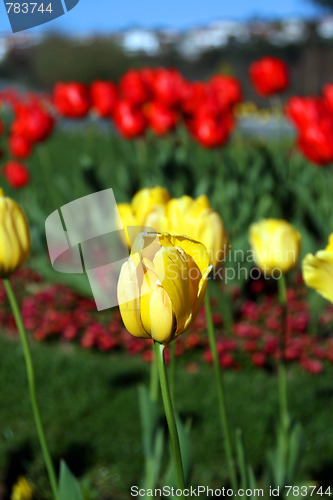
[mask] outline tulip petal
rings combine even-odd
[[[131,244],[127,228],[135,226],[136,224],[135,217],[131,205],[127,203],[122,203],[117,205],[118,211],[119,211],[120,218],[123,224],[123,227],[119,227],[120,235],[122,240],[125,245],[126,243],[129,249]],[[119,217],[116,217],[116,220],[118,223]]]
[[[333,232],[329,237],[328,244],[325,249],[327,251],[333,252]]]
[[[316,255],[309,254],[304,258],[302,266],[303,270],[303,277],[305,282],[309,287],[313,288],[326,299],[333,303],[333,252],[328,252],[324,250],[316,252]]]
[[[146,332],[151,336],[151,322],[150,301],[151,295],[153,291],[157,288],[159,282],[158,278],[154,272],[149,269],[145,269],[144,272],[143,279],[141,287],[140,306],[141,321]]]
[[[162,247],[156,254],[153,260],[154,271],[158,277],[162,286],[169,296],[175,314],[177,326],[177,330],[182,328],[191,313],[190,282],[188,274],[189,270],[188,259],[185,252],[178,248]]]
[[[169,342],[173,333],[174,327],[174,317],[172,303],[166,291],[159,285],[152,293],[150,297],[150,312],[151,334],[152,339],[161,343],[165,344]]]
[[[117,290],[119,307],[124,324],[127,330],[134,336],[140,338],[150,338],[144,329],[141,319],[140,313],[139,292],[135,265],[130,257],[123,265],[120,273]]]
[[[174,246],[182,248],[186,254],[190,255],[198,267],[201,273],[201,275],[205,273],[206,269],[209,267],[210,263],[209,256],[206,248],[203,243],[188,238],[183,236],[172,236],[171,240]]]

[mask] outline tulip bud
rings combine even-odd
[[[10,275],[24,264],[28,257],[30,252],[30,235],[27,221],[22,210],[16,202],[10,198],[5,197],[1,188],[0,189],[0,271],[0,278],[8,278]]]
[[[295,267],[299,258],[301,239],[299,232],[287,221],[278,219],[265,219],[250,226],[250,242],[253,250],[256,263],[263,271],[270,273],[277,269],[283,272],[287,272]]]
[[[211,269],[208,253],[202,244],[181,236],[171,236],[165,233],[141,233],[134,241],[129,259],[123,266],[120,275],[118,285],[118,299],[120,312],[126,328],[133,336],[141,338],[150,338],[162,344],[167,344],[189,328],[195,319],[202,305],[207,284],[207,278]]]
[[[329,238],[329,243],[325,249],[326,250],[319,250],[315,255],[307,254],[304,259],[302,265],[303,278],[307,286],[316,290],[319,294],[332,303],[333,303],[333,232]]]

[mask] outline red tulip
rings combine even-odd
[[[153,92],[153,87],[155,78],[156,70],[151,68],[146,67],[148,68],[143,68],[140,70],[140,74],[143,82],[150,96],[152,96]]]
[[[315,121],[319,121],[325,119],[329,117],[328,109],[325,103],[322,98],[316,97],[306,97],[294,96],[289,99],[287,103],[285,108],[285,112],[286,116],[290,119],[297,128],[302,129],[308,126]]]
[[[134,106],[140,106],[147,102],[150,98],[148,88],[140,71],[136,70],[129,70],[124,74],[119,83],[119,86],[121,97],[126,100]]]
[[[184,80],[182,85],[181,92],[181,108],[183,112],[187,115],[193,115],[197,110],[207,96],[207,85],[202,82],[192,82]]]
[[[277,58],[267,56],[251,64],[249,72],[251,81],[257,93],[263,97],[268,97],[275,94],[283,92],[287,89],[289,82],[289,71],[285,62]]]
[[[99,117],[104,118],[111,116],[113,112],[116,103],[117,97],[117,89],[116,85],[112,82],[103,81],[97,80],[91,86],[90,91],[93,109]]]
[[[47,139],[52,132],[54,127],[54,118],[39,104],[20,104],[15,107],[15,114],[16,116],[11,128],[12,135],[19,135],[23,136],[32,143],[41,142]]]
[[[208,115],[207,116],[197,117],[189,124],[189,130],[197,141],[206,148],[213,148],[221,146],[227,142],[232,128],[231,119],[229,116],[218,118]]]
[[[329,83],[323,86],[322,92],[324,99],[326,105],[330,112],[333,113],[333,83]]]
[[[3,170],[3,174],[6,179],[11,187],[16,188],[21,188],[28,184],[29,180],[29,173],[26,167],[22,164],[15,161],[11,161],[4,165]]]
[[[5,128],[4,124],[2,120],[0,120],[0,137],[4,132]]]
[[[66,83],[60,82],[55,85],[53,93],[53,100],[56,109],[60,115],[70,118],[82,118],[86,116],[90,109],[90,101],[89,88],[84,84],[77,82],[72,82]]]
[[[206,117],[210,117],[219,118],[223,115],[223,113],[220,108],[218,102],[212,93],[210,93],[205,96],[205,97],[198,106],[194,114],[196,118],[201,119]]]
[[[218,103],[221,110],[226,111],[230,110],[237,104],[241,102],[243,98],[242,93],[241,85],[237,79],[231,76],[225,75],[217,75],[212,78],[208,84],[209,89],[210,89]]]
[[[298,140],[298,146],[306,157],[311,161],[318,165],[322,166],[333,162],[333,121],[326,120],[324,121],[315,121],[301,130]]]
[[[149,125],[156,135],[162,136],[174,129],[177,123],[178,119],[177,113],[173,110],[168,108],[161,103],[157,101],[150,103],[146,105],[145,110],[145,115],[147,118]]]
[[[177,70],[173,69],[160,68],[156,70],[155,77],[153,83],[153,87],[155,98],[161,102],[168,107],[174,107],[181,103],[180,102],[182,96],[182,92],[183,78]]]
[[[10,136],[8,141],[9,145],[9,150],[11,154],[14,158],[24,159],[30,156],[30,155],[32,151],[32,144],[24,135],[14,134]]]
[[[128,139],[138,137],[144,134],[146,127],[146,120],[142,111],[134,108],[128,101],[124,100],[120,100],[116,105],[113,117],[115,125],[121,135]]]

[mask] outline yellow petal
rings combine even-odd
[[[333,252],[333,232],[329,237],[329,239],[327,247],[324,249],[327,251]]]
[[[154,205],[143,221],[144,226],[157,232],[163,232],[168,230],[168,224],[166,216],[166,205]]]
[[[148,269],[145,269],[142,283],[140,291],[140,311],[142,324],[146,332],[151,336],[151,324],[150,301],[151,295],[154,290],[158,287],[159,280],[155,273]]]
[[[190,290],[191,284],[189,278],[189,268],[186,253],[179,248],[166,247],[162,247],[156,254],[153,260],[154,271],[158,277],[162,286],[167,293],[171,301],[172,307],[176,318],[177,330],[182,328],[191,313],[191,297]]]
[[[131,205],[127,203],[122,203],[117,205],[119,213],[123,226],[118,228],[120,232],[120,236],[122,240],[122,242],[130,248],[132,242],[128,231],[128,227],[133,228],[136,224],[135,217]],[[118,221],[118,217],[115,219]]]
[[[192,325],[196,318],[203,304],[204,298],[206,292],[208,281],[208,277],[213,267],[211,264],[206,270],[201,279],[198,286],[197,295],[194,302],[192,306],[192,312],[185,323],[182,329],[177,330],[177,336],[184,332]]]
[[[315,256],[309,254],[304,258],[302,266],[304,280],[307,285],[315,290],[326,299],[333,303],[333,252],[329,252],[322,250],[317,252]]]
[[[174,330],[174,316],[171,301],[166,291],[159,285],[152,293],[150,297],[150,313],[151,333],[151,337],[156,341],[163,344],[167,344],[171,340]]]
[[[188,212],[190,217],[195,220],[200,216],[202,212],[206,210],[211,208],[208,198],[206,195],[201,195],[193,201],[189,208]]]
[[[0,277],[5,278],[11,275],[13,272],[24,264],[28,257],[30,252],[30,234],[27,221],[22,210],[14,200],[0,196]]]
[[[142,323],[140,314],[139,289],[137,280],[136,269],[131,258],[129,258],[128,261],[123,264],[119,277],[117,290],[119,307],[124,324],[127,330],[134,336],[140,338],[149,338],[149,336],[145,330]]]
[[[210,264],[209,257],[207,250],[203,243],[194,240],[183,236],[179,236],[175,235],[176,236],[171,236],[170,240],[175,247],[181,247],[186,253],[186,254],[190,255],[200,270],[202,275]]]
[[[144,221],[147,216],[152,208],[156,205],[166,205],[170,198],[170,194],[164,187],[157,186],[153,188],[146,188],[141,190],[133,197],[132,202],[132,208],[135,215],[137,223],[142,226],[144,223]]]
[[[177,199],[171,199],[167,205],[167,209],[166,213],[169,227],[168,232],[172,234],[182,234],[192,238],[192,229],[187,219],[187,213],[189,209],[193,202],[192,198],[188,196],[184,196]]]

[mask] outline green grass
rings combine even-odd
[[[137,385],[148,380],[149,367],[138,358],[118,353],[104,354],[82,350],[79,346],[58,343],[40,344],[33,342],[32,349],[37,377],[38,395],[43,419],[52,454],[56,462],[64,457],[76,475],[96,485],[101,495],[114,499],[128,499],[130,485],[140,483],[143,467]],[[0,335],[1,361],[0,365],[1,395],[0,417],[1,427],[0,450],[0,472],[2,480],[10,484],[16,474],[24,474],[37,485],[39,492],[36,498],[47,497],[48,486],[42,463],[28,398],[23,355],[18,339]],[[192,483],[219,487],[226,485],[227,473],[218,418],[214,381],[212,367],[201,361],[199,353],[189,353],[178,360],[176,378],[176,405],[183,418],[188,417],[192,419],[191,435],[194,465]],[[289,374],[290,413],[304,425],[305,447],[298,479],[309,479],[325,485],[329,482],[333,451],[332,403],[333,399],[332,368],[328,367],[323,375],[311,376],[294,367]],[[263,477],[266,453],[274,441],[274,429],[277,417],[277,381],[275,375],[255,368],[237,372],[227,372],[225,376],[230,421],[235,429],[239,427],[243,429],[249,461],[253,464],[258,477]],[[198,361],[200,368],[198,373],[189,373],[184,369],[189,361]]]

